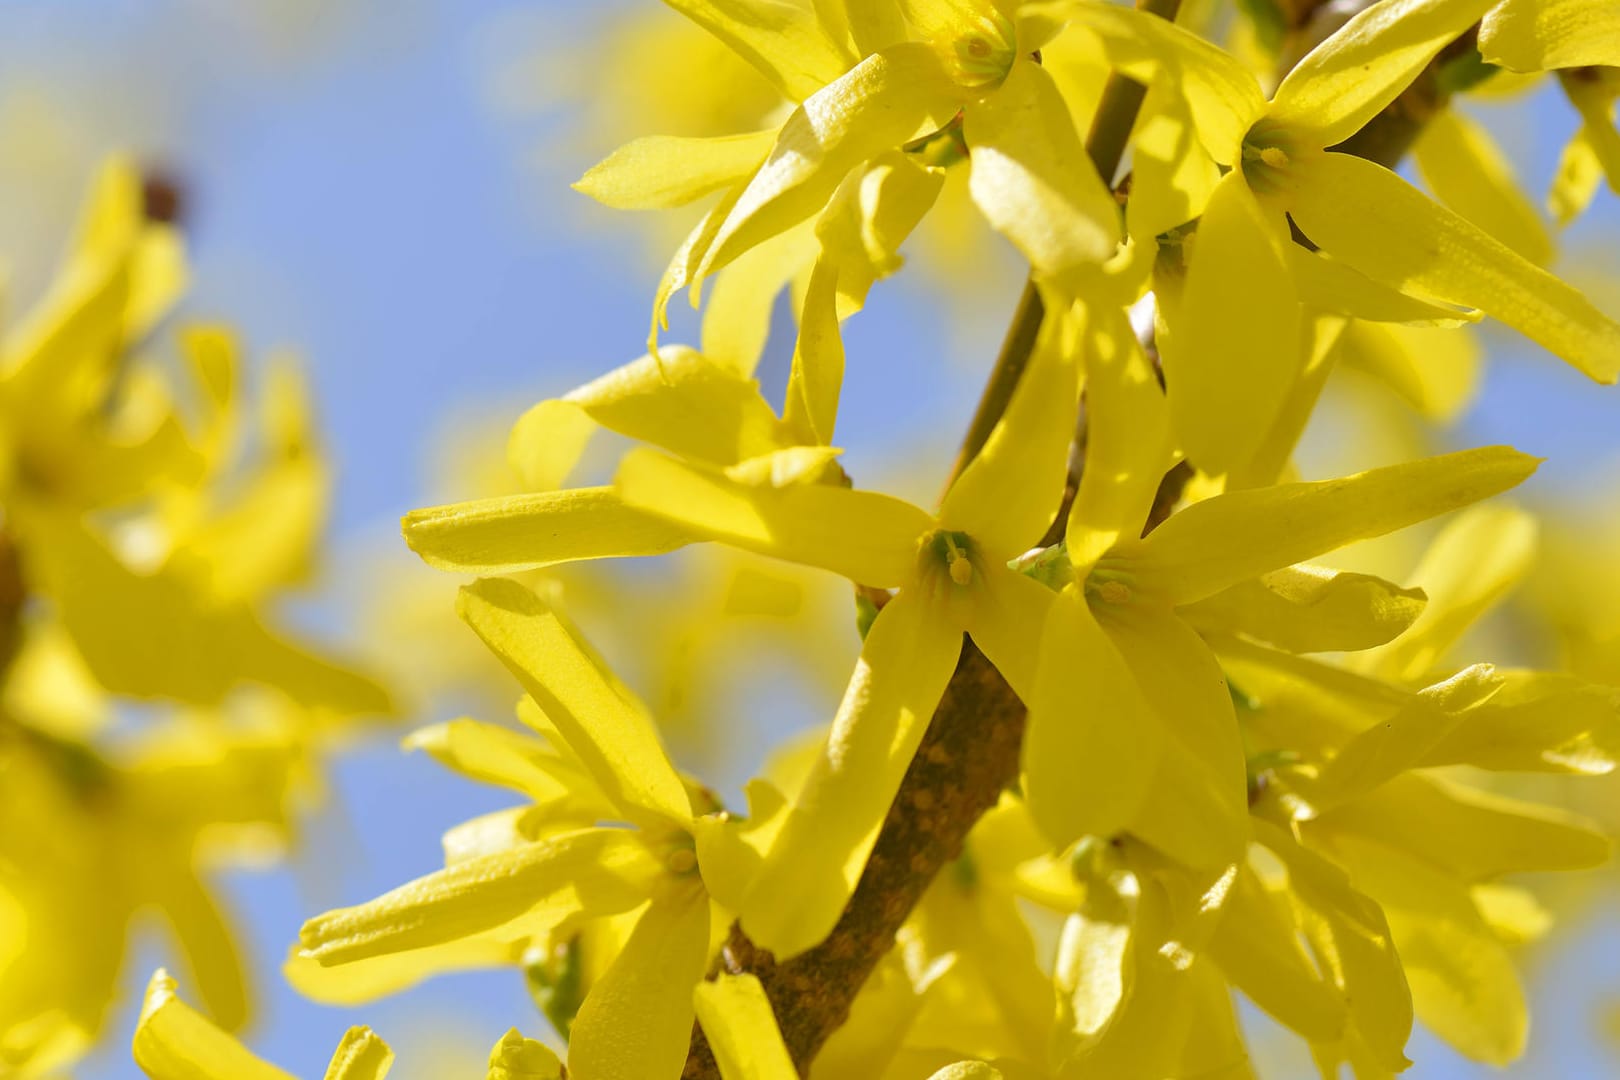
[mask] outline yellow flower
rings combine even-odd
[[[852,891],[894,793],[955,666],[966,631],[1016,689],[1029,693],[1038,632],[1052,593],[1006,565],[1040,540],[1055,515],[1064,487],[1066,450],[1078,410],[1078,367],[1072,326],[1061,312],[1048,318],[1034,356],[1003,420],[981,454],[956,482],[937,515],[883,494],[827,485],[771,484],[675,461],[650,450],[632,451],[621,464],[615,485],[627,504],[668,518],[685,531],[766,555],[839,573],[864,586],[899,589],[873,622],[822,759],[806,782],[740,913],[751,938],[781,956],[804,951],[826,937]]]
[[[1139,538],[1170,458],[1168,406],[1124,319],[1095,316],[1087,341],[1088,459],[1065,532],[1068,566],[1043,637],[1023,751],[1027,795],[1034,818],[1060,848],[1087,834],[1109,836],[1125,827],[1191,867],[1234,860],[1245,841],[1245,769],[1239,730],[1221,668],[1200,636],[1214,626],[1238,627],[1307,650],[1366,648],[1389,640],[1415,618],[1422,600],[1374,579],[1285,568],[1358,540],[1394,531],[1512,487],[1534,471],[1536,460],[1502,447],[1458,453],[1324,482],[1286,484],[1216,495],[1176,513],[1144,539]]]
[[[520,961],[531,941],[564,940],[589,921],[639,912],[616,957],[590,989],[570,1028],[569,1069],[586,1076],[672,1076],[685,1055],[692,1022],[692,988],[702,977],[710,947],[711,896],[731,907],[759,859],[750,833],[766,823],[734,821],[722,813],[695,813],[687,787],[668,761],[647,714],[559,616],[516,582],[490,578],[461,590],[461,615],[524,686],[537,708],[521,712],[525,721],[548,735],[549,754],[502,730],[464,721],[422,737],[420,743],[471,775],[527,791],[538,805],[525,811],[480,819],[446,836],[447,867],[362,905],[326,913],[304,924],[287,975],[302,991],[320,999],[347,1002],[370,999],[442,970]]]
[[[295,754],[285,742],[257,737],[227,737],[198,726],[175,726],[150,734],[126,762],[107,762],[83,747],[16,726],[0,725],[0,924],[6,925],[7,946],[0,950],[0,1063],[28,1074],[65,1065],[89,1047],[118,988],[131,921],[137,912],[154,907],[171,926],[213,1017],[228,1028],[240,1026],[248,1012],[247,993],[228,922],[198,876],[207,865],[253,856],[264,849],[263,837],[279,840],[286,823],[284,803]]]
[[[1389,104],[1438,52],[1492,7],[1488,0],[1383,0],[1360,13],[1299,62],[1267,102],[1253,76],[1218,49],[1154,16],[1085,2],[1050,5],[1100,36],[1114,64],[1129,75],[1179,79],[1187,92],[1185,126],[1195,132],[1212,161],[1230,170],[1210,187],[1207,169],[1196,182],[1166,180],[1189,216],[1201,210],[1196,237],[1185,254],[1185,282],[1159,286],[1165,333],[1159,341],[1177,437],[1195,465],[1214,475],[1242,468],[1258,450],[1305,364],[1299,301],[1310,298],[1297,282],[1302,259],[1290,237],[1289,219],[1328,257],[1357,274],[1337,273],[1341,306],[1351,314],[1371,313],[1383,289],[1396,289],[1418,298],[1479,309],[1513,327],[1600,382],[1620,376],[1620,327],[1596,310],[1584,297],[1469,221],[1430,201],[1379,164],[1331,151]]]

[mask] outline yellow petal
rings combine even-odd
[[[870,629],[825,748],[800,792],[745,902],[741,922],[753,940],[783,959],[820,943],[832,929],[856,885],[883,820],[956,665],[961,647],[961,632],[932,605],[904,591],[886,605]]]
[[[201,1001],[215,1023],[228,1030],[238,1030],[248,1019],[247,989],[232,930],[203,885],[192,873],[151,867],[148,873],[148,901],[162,911],[183,951],[185,960]]]
[[[938,516],[940,527],[964,532],[991,554],[1009,560],[1039,542],[1057,514],[1067,479],[1069,446],[1073,439],[1079,406],[1079,367],[1074,326],[1061,305],[1049,308],[1032,355],[1005,411],[979,454],[958,477],[943,502]]]
[[[1454,109],[1443,109],[1427,121],[1413,149],[1422,183],[1443,203],[1532,263],[1546,266],[1553,257],[1552,241],[1534,205],[1523,193],[1509,163],[1483,126]]]
[[[1030,5],[1038,11],[1044,9],[1061,17],[1067,17],[1100,39],[1111,64],[1122,73],[1145,86],[1162,77],[1182,89],[1194,117],[1195,129],[1216,161],[1224,165],[1234,165],[1242,138],[1266,107],[1257,79],[1229,53],[1159,16],[1094,0]]]
[[[784,418],[801,443],[831,445],[844,372],[845,357],[837,313],[838,289],[841,272],[836,264],[823,257],[814,267],[805,294],[786,395]]]
[[[1313,1043],[1337,1042],[1346,1024],[1346,1008],[1334,989],[1322,982],[1291,923],[1251,868],[1243,864],[1226,903],[1227,914],[1218,925],[1209,943],[1209,954],[1232,985],[1280,1023]]]
[[[830,570],[863,584],[884,588],[901,584],[914,574],[918,539],[934,525],[929,515],[912,505],[879,493],[815,484],[770,487],[737,483],[716,472],[704,471],[645,449],[625,455],[616,478],[616,490],[629,506],[660,515],[696,534],[773,557]]]
[[[1049,609],[1056,598],[1056,593],[1045,585],[1005,566],[993,562],[975,570],[978,588],[974,590],[967,626],[970,636],[1022,700],[1029,700],[1033,693],[1037,658]]]
[[[1463,787],[1439,779],[1407,773],[1394,778],[1373,794],[1322,815],[1321,824],[1336,831],[1352,830],[1425,859],[1464,882],[1478,882],[1521,871],[1583,869],[1601,864],[1609,856],[1610,842],[1588,821],[1567,812]],[[1411,821],[1424,821],[1424,830],[1412,830]]]
[[[1288,870],[1288,888],[1299,901],[1302,927],[1325,974],[1337,984],[1349,1010],[1350,1017],[1378,1066],[1391,1072],[1403,1071],[1409,1064],[1403,1051],[1412,1029],[1413,1010],[1410,992],[1385,916],[1376,903],[1352,887],[1343,869],[1293,840],[1285,831],[1269,822],[1255,822],[1256,839],[1279,858]]]
[[[157,970],[148,985],[133,1043],[134,1060],[151,1080],[294,1080],[290,1075],[259,1060],[236,1041],[186,1005],[175,994],[175,982],[161,969]]]
[[[1300,184],[1290,197],[1290,212],[1313,242],[1378,281],[1431,298],[1475,307],[1516,329],[1599,382],[1613,382],[1620,373],[1620,327],[1597,310],[1579,292],[1525,260],[1459,216],[1437,205],[1383,167],[1345,154],[1315,154],[1297,164]]]
[[[1484,60],[1519,72],[1594,66],[1620,66],[1620,30],[1611,7],[1602,0],[1500,0],[1482,19],[1479,34],[1479,47]]]
[[[1154,79],[1142,104],[1132,138],[1132,179],[1126,214],[1129,233],[1140,240],[1155,237],[1200,216],[1221,176],[1214,160],[1201,143],[1184,87],[1169,78]]]
[[[1169,409],[1156,375],[1130,325],[1119,312],[1099,307],[1090,310],[1082,339],[1085,347],[1087,418],[1086,462],[1065,532],[1070,561],[1079,573],[1086,573],[1115,543],[1140,537],[1163,476],[1171,462]]]
[[[1067,589],[1055,600],[1046,621],[1021,757],[1029,811],[1055,849],[1062,848],[1084,836],[1112,837],[1133,820],[1152,786],[1164,737],[1162,721],[1148,703],[1113,642],[1102,632],[1077,588]]]
[[[813,222],[806,221],[746,251],[720,273],[709,292],[700,332],[703,355],[743,376],[751,376],[759,364],[767,344],[779,295],[793,282],[801,280],[816,259],[817,247]]]
[[[1398,96],[1413,81],[1434,56],[1476,22],[1495,0],[1382,0],[1361,11],[1299,62],[1278,87],[1267,111],[1266,123],[1285,129],[1301,145],[1318,148],[1336,145],[1354,134]]]
[[[1360,659],[1361,670],[1404,683],[1422,679],[1437,667],[1454,643],[1517,584],[1530,567],[1537,548],[1538,524],[1530,514],[1511,506],[1484,505],[1468,509],[1449,522],[1430,545],[1410,580],[1428,596],[1428,604],[1407,634]]]
[[[513,573],[580,560],[661,555],[695,541],[697,536],[665,520],[626,505],[612,488],[598,487],[505,496],[412,511],[401,520],[405,543],[432,567],[458,573],[487,575]]]
[[[1243,749],[1231,698],[1222,669],[1200,636],[1173,614],[1142,604],[1117,605],[1093,600],[1093,612],[1131,670],[1142,693],[1157,714],[1167,736],[1156,786],[1160,794],[1149,798],[1131,827],[1133,831],[1187,865],[1203,867],[1236,860],[1248,839],[1246,770]]]
[[[781,1038],[771,1006],[758,979],[750,974],[734,975],[722,974],[716,980],[700,982],[694,990],[694,1006],[705,1035],[714,1054],[723,1080],[797,1080],[798,1072]]]
[[[687,1054],[694,1019],[693,990],[702,977],[709,955],[709,899],[695,881],[693,887],[673,889],[654,897],[610,967],[591,988],[571,1027],[568,1056],[568,1073],[582,1077],[634,1077],[649,1080],[677,1080]]]
[[[958,92],[931,49],[922,43],[906,42],[876,53],[808,98],[785,122],[776,144],[730,212],[702,259],[697,279],[719,270],[750,248],[821,211],[848,173],[865,161],[947,121],[956,108]]]
[[[856,57],[862,57],[909,37],[899,0],[814,0],[815,11],[829,37],[836,42],[852,41]]]
[[[624,145],[587,171],[573,187],[607,206],[619,209],[669,208],[684,205],[712,192],[744,181],[761,163],[776,140],[777,130],[771,129],[744,134],[702,138],[663,136],[645,137]]]
[[[991,226],[1011,240],[1027,258],[1038,277],[1057,282],[1068,271],[1111,258],[1122,237],[1119,208],[1082,145],[1066,105],[1051,75],[1031,60],[1020,59],[1000,89],[965,109],[963,134],[971,153],[970,189],[973,199]]]
[[[746,190],[746,186],[739,185],[731,188],[712,206],[692,229],[670,260],[655,291],[647,352],[655,355],[659,352],[658,338],[660,329],[668,329],[667,306],[675,291],[701,279],[698,270],[720,230]]]
[[[1403,633],[1425,609],[1423,590],[1402,588],[1376,577],[1303,564],[1270,572],[1180,609],[1180,615],[1196,627],[1240,632],[1293,652],[1353,651],[1374,648]]]
[[[845,50],[827,36],[809,6],[762,5],[741,0],[664,0],[671,7],[704,28],[755,67],[791,100],[802,100],[841,76],[851,61]]]
[[[1567,98],[1582,116],[1583,125],[1576,138],[1586,144],[1606,175],[1611,190],[1620,190],[1620,133],[1615,124],[1615,98],[1620,92],[1613,75],[1594,77],[1588,72],[1572,72],[1559,76]]]
[[[1407,707],[1351,739],[1321,770],[1312,798],[1312,804],[1324,809],[1361,796],[1417,764],[1458,725],[1468,723],[1468,712],[1490,700],[1501,688],[1503,679],[1490,664],[1478,664],[1418,693]]]
[[[394,1060],[394,1053],[388,1045],[367,1027],[358,1026],[348,1029],[333,1056],[325,1076],[325,1080],[384,1080],[390,1070]]]
[[[568,794],[568,768],[543,743],[505,727],[464,718],[425,727],[413,732],[401,743],[406,750],[425,750],[442,764],[479,782],[506,787],[523,793],[537,803],[547,803]]]
[[[1451,327],[1479,321],[1482,312],[1424,301],[1374,281],[1341,261],[1320,252],[1314,252],[1291,242],[1285,249],[1285,259],[1293,276],[1300,301],[1318,311],[1350,316],[1362,320],[1423,326]]]
[[[1567,772],[1600,775],[1612,772],[1620,750],[1620,693],[1616,689],[1553,673],[1506,671],[1502,689],[1493,699],[1474,709],[1427,751],[1421,764],[1425,766],[1464,764],[1495,770]]]
[[[406,991],[435,976],[448,973],[519,965],[526,943],[521,936],[506,935],[496,930],[433,946],[396,953],[388,953],[332,967],[323,967],[314,957],[300,953],[295,945],[282,967],[282,976],[299,994],[319,1004],[348,1007],[371,1002]]]
[[[1583,126],[1564,147],[1547,198],[1547,207],[1560,227],[1567,226],[1587,208],[1603,183],[1606,170],[1599,151],[1599,144],[1605,140],[1605,132]],[[1620,169],[1615,169],[1616,175],[1620,175]]]
[[[600,916],[630,910],[644,901],[651,882],[664,871],[641,840],[630,830],[598,828],[562,834],[521,847],[466,861],[405,884],[365,904],[331,911],[307,921],[300,931],[300,954],[328,967],[406,951],[426,949],[499,928],[511,928],[513,939],[544,932],[568,917],[582,912]]]
[[[1483,352],[1476,335],[1414,326],[1374,326],[1358,322],[1348,327],[1341,341],[1339,360],[1376,376],[1425,417],[1446,424],[1453,422],[1471,405],[1481,383]]]
[[[521,416],[510,433],[507,448],[507,461],[529,491],[544,492],[561,488],[583,454],[596,425],[583,410],[573,403],[562,399],[546,399],[534,405]]]
[[[486,1080],[563,1080],[562,1065],[555,1053],[538,1041],[524,1038],[516,1028],[511,1028],[491,1050]]]
[[[1241,169],[1232,170],[1216,185],[1199,224],[1173,334],[1160,344],[1173,427],[1191,462],[1212,476],[1232,471],[1253,456],[1303,366],[1298,303],[1283,251],[1287,233],[1280,212],[1262,207],[1250,190]]]
[[[599,424],[628,437],[653,444],[681,456],[727,466],[787,446],[783,425],[761,394],[756,380],[689,348],[671,345],[616,369],[571,392],[565,399],[579,406]]]
[[[1410,985],[1416,1016],[1430,1030],[1467,1057],[1501,1067],[1511,1064],[1523,1053],[1529,1030],[1528,1008],[1512,958],[1475,907],[1467,890],[1432,868],[1393,849],[1344,836],[1337,847],[1360,885],[1383,906]]]
[[[1177,605],[1191,603],[1255,575],[1312,558],[1358,540],[1378,536],[1454,510],[1512,487],[1533,473],[1539,461],[1507,447],[1488,447],[1432,457],[1327,481],[1286,484],[1225,494],[1199,502],[1177,513],[1145,539],[1131,561],[1144,586],[1160,590]]]
[[[899,270],[904,261],[898,250],[934,204],[945,182],[945,170],[920,164],[915,154],[892,150],[875,158],[863,171],[851,175],[840,188],[815,227],[826,259],[838,265],[839,318],[846,318],[861,309],[872,283]]]
[[[628,819],[644,828],[685,830],[693,817],[684,785],[667,759],[651,719],[564,621],[530,590],[510,579],[484,579],[459,590],[458,612],[525,688],[602,789]]]
[[[390,707],[386,693],[373,682],[286,642],[267,630],[244,604],[218,604],[184,575],[165,567],[154,573],[139,573],[124,564],[85,523],[65,514],[39,512],[15,519],[35,553],[28,564],[42,593],[49,596],[86,664],[106,689],[143,697],[162,696],[199,704],[215,704],[240,680],[277,686],[302,705],[326,707],[347,715],[386,712]]]

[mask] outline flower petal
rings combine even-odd
[[[791,100],[802,100],[838,78],[847,69],[850,59],[839,44],[829,39],[809,7],[795,4],[762,4],[748,0],[664,0],[671,7],[708,31],[756,68]]]
[[[973,199],[992,227],[1006,236],[1025,254],[1037,276],[1055,282],[1067,271],[1111,258],[1122,238],[1120,209],[1081,143],[1072,117],[1051,75],[1031,59],[1019,59],[1000,89],[966,108],[962,132],[971,152],[970,189]]]
[[[961,630],[925,600],[903,591],[883,608],[868,634],[824,751],[796,798],[743,906],[742,924],[752,939],[782,959],[813,947],[830,933],[857,883],[887,811],[955,668],[961,649]]]
[[[906,502],[878,493],[818,484],[794,483],[781,487],[737,483],[720,473],[698,469],[644,449],[626,454],[616,478],[616,489],[629,506],[662,516],[697,534],[764,555],[830,570],[862,584],[883,587],[899,585],[914,574],[918,539],[934,525],[928,514]]]
[[[1090,309],[1084,333],[1087,421],[1086,460],[1065,532],[1069,558],[1078,573],[1084,574],[1119,540],[1134,540],[1141,535],[1160,483],[1171,462],[1170,411],[1157,377],[1130,325],[1121,313],[1101,306]]]
[[[1290,137],[1314,149],[1338,144],[1354,134],[1395,99],[1413,81],[1433,57],[1475,23],[1496,0],[1382,0],[1362,10],[1297,63],[1276,90],[1267,112],[1267,122],[1285,128]]]
[[[801,283],[818,256],[814,224],[806,221],[747,251],[717,275],[709,292],[701,328],[701,351],[712,360],[744,376],[753,375],[767,346],[779,296],[791,285]]]
[[[1297,483],[1226,493],[1195,504],[1175,514],[1144,540],[1130,560],[1144,587],[1160,591],[1177,605],[1191,603],[1253,576],[1318,556],[1358,540],[1378,536],[1465,506],[1517,485],[1534,472],[1539,460],[1501,446],[1456,452],[1325,481]]]
[[[1298,301],[1284,253],[1286,230],[1280,210],[1263,207],[1251,191],[1241,169],[1233,169],[1216,186],[1200,220],[1187,271],[1185,287],[1170,334],[1159,341],[1172,420],[1180,444],[1196,467],[1215,476],[1245,464],[1258,448],[1303,366]]]
[[[1546,266],[1553,258],[1553,243],[1537,210],[1523,193],[1511,165],[1484,127],[1455,109],[1443,109],[1427,121],[1413,149],[1422,182],[1440,201],[1532,263]]]
[[[390,1070],[394,1060],[394,1053],[388,1045],[367,1027],[357,1026],[348,1029],[333,1056],[325,1076],[325,1080],[384,1080]]]
[[[617,149],[605,159],[592,167],[572,187],[615,209],[644,209],[669,208],[684,205],[712,192],[746,180],[767,155],[776,140],[777,130],[771,129],[743,134],[703,138],[656,136],[640,138]]]
[[[665,346],[656,356],[648,355],[624,365],[569,393],[566,398],[603,426],[628,437],[655,445],[681,456],[718,465],[730,465],[790,445],[783,424],[761,394],[756,379],[687,347]]]
[[[905,42],[874,54],[806,99],[784,124],[774,148],[743,192],[703,256],[696,279],[723,268],[747,250],[821,211],[848,173],[869,158],[898,147],[930,127],[945,123],[958,106],[958,92],[931,48],[919,42]]]
[[[1426,608],[1423,590],[1403,588],[1376,577],[1303,564],[1280,569],[1231,587],[1178,611],[1194,627],[1239,632],[1294,652],[1357,651],[1385,644],[1408,629]]]
[[[673,1080],[680,1076],[689,1045],[694,1017],[693,990],[702,978],[708,960],[710,900],[694,878],[693,887],[673,889],[654,897],[609,968],[590,990],[571,1027],[568,1055],[568,1073],[582,1077],[616,1077]]]
[[[798,1072],[782,1040],[771,1005],[758,979],[750,974],[721,974],[716,980],[700,982],[694,991],[694,1006],[705,1035],[714,1054],[723,1080],[797,1080]]]
[[[1074,437],[1079,406],[1079,368],[1075,325],[1062,304],[1048,308],[1034,351],[1005,411],[980,452],[955,481],[942,504],[938,518],[940,527],[965,532],[989,554],[1010,560],[1038,542],[1056,516],[1067,480],[1069,447]]]
[[[1480,20],[1479,49],[1486,62],[1523,72],[1592,66],[1620,67],[1620,27],[1613,10],[1604,0],[1501,0]]]
[[[799,321],[799,334],[793,355],[785,401],[784,420],[802,444],[831,446],[844,373],[845,356],[837,314],[838,288],[842,271],[824,256],[814,267],[806,290]]]
[[[500,928],[510,928],[514,939],[545,931],[573,914],[606,915],[629,910],[644,902],[650,885],[664,870],[653,858],[642,840],[631,830],[595,828],[557,835],[525,846],[462,862],[399,887],[367,903],[328,912],[307,921],[300,931],[300,954],[328,967],[439,945]]]
[[[153,1080],[295,1080],[291,1075],[263,1062],[175,996],[175,982],[162,968],[155,972],[147,988],[133,1044],[133,1056],[138,1066]]]
[[[554,611],[525,586],[507,579],[483,579],[459,590],[458,613],[520,682],[606,794],[629,820],[644,828],[686,830],[693,816],[685,787],[666,757],[651,719],[572,630]]]
[[[488,575],[515,573],[580,560],[657,555],[673,551],[699,538],[663,519],[625,505],[613,488],[597,487],[504,496],[412,511],[401,520],[405,543],[433,568],[457,573]]]
[[[1488,505],[1470,508],[1448,523],[1431,544],[1410,580],[1428,596],[1428,604],[1409,632],[1380,649],[1357,659],[1361,670],[1402,684],[1422,680],[1435,670],[1458,639],[1505,596],[1529,570],[1537,548],[1538,527],[1535,518],[1516,507]]]
[[[559,489],[580,460],[597,426],[575,403],[561,399],[547,399],[539,402],[526,411],[513,426],[507,445],[507,462],[529,491],[551,491]]]
[[[1002,565],[992,563],[974,572],[981,578],[974,592],[967,625],[969,635],[1022,700],[1028,701],[1033,694],[1037,659],[1049,610],[1057,595],[1052,589],[1030,577]]]
[[[1112,837],[1133,820],[1151,790],[1164,737],[1162,721],[1143,696],[1134,677],[1112,640],[1102,632],[1078,588],[1071,587],[1055,598],[1045,624],[1021,755],[1029,812],[1054,847],[1060,849],[1084,836]]]
[[[1435,299],[1476,307],[1529,337],[1597,381],[1611,383],[1620,377],[1620,325],[1607,318],[1576,290],[1524,259],[1462,218],[1433,202],[1384,167],[1344,154],[1315,154],[1298,164],[1299,185],[1290,195],[1290,211],[1305,233],[1320,246],[1376,280]]]
[[[536,1040],[524,1038],[516,1028],[511,1028],[491,1050],[486,1080],[564,1080],[562,1063],[550,1049]]]

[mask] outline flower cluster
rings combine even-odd
[[[132,917],[154,909],[173,930],[202,996],[219,1022],[234,1029],[248,1014],[247,992],[228,921],[198,876],[207,867],[250,859],[283,837],[311,748],[339,720],[389,710],[387,693],[366,677],[321,656],[265,624],[264,611],[288,588],[309,577],[328,482],[297,371],[281,363],[264,388],[256,452],[245,456],[238,345],[227,328],[200,324],[179,333],[184,380],[173,380],[150,353],[155,331],[183,291],[187,269],[178,229],[154,214],[154,201],[130,161],[112,160],[97,178],[73,245],[49,293],[0,343],[0,666],[0,1074],[30,1076],[67,1066],[92,1043],[118,990]],[[158,702],[149,722],[131,723],[128,704]]]
[[[1546,268],[1553,244],[1486,135],[1452,105],[1469,91],[1553,71],[1582,119],[1551,198],[1565,220],[1620,174],[1614,111],[1620,19],[1603,0],[1383,0],[1361,5],[1246,4],[1248,47],[1221,48],[1162,1],[1133,9],[1092,0],[667,0],[766,79],[783,102],[756,131],[637,139],[591,169],[576,186],[614,208],[671,208],[711,199],[657,286],[647,354],[525,414],[512,433],[509,459],[528,490],[411,512],[404,539],[432,566],[469,576],[456,610],[522,688],[518,730],[465,717],[416,732],[406,745],[526,801],[448,832],[442,870],[306,922],[284,969],[295,987],[322,1002],[360,1003],[454,969],[518,966],[566,1045],[566,1075],[592,1080],[692,1077],[1179,1078],[1257,1075],[1235,1004],[1239,996],[1302,1041],[1323,1077],[1401,1073],[1416,1021],[1469,1058],[1502,1065],[1524,1052],[1530,1023],[1510,948],[1542,934],[1548,916],[1516,875],[1599,866],[1609,840],[1582,818],[1499,791],[1498,773],[1606,774],[1620,751],[1620,692],[1574,674],[1477,662],[1469,635],[1526,569],[1535,529],[1527,513],[1493,499],[1530,479],[1538,459],[1502,445],[1456,450],[1322,480],[1301,479],[1294,453],[1335,369],[1367,369],[1429,418],[1455,414],[1476,376],[1466,334],[1488,316],[1600,383],[1620,377],[1620,326]],[[770,758],[736,807],[671,763],[651,710],[593,648],[545,577],[567,563],[659,556],[697,545],[732,549],[844,579],[861,651],[827,730]],[[858,485],[834,444],[847,360],[841,327],[893,273],[952,176],[1030,266],[1030,282],[976,420],[936,508]],[[136,1056],[154,1077],[257,1075],[178,1003],[160,976],[151,993]],[[1403,581],[1332,567],[1333,552],[1449,516]],[[772,303],[790,289],[798,333],[781,402],[767,401],[756,378]],[[713,279],[699,350],[662,342],[670,297]],[[633,441],[606,485],[568,486],[599,429]],[[386,1052],[353,1033],[328,1076],[381,1076]],[[1433,198],[1391,171],[1410,148]]]

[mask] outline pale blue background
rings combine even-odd
[[[128,144],[174,168],[189,189],[196,278],[186,313],[233,320],[256,350],[291,344],[307,356],[339,474],[335,534],[387,538],[401,512],[427,501],[431,441],[454,404],[493,403],[508,413],[636,354],[656,273],[632,219],[615,231],[581,230],[572,220],[584,199],[564,186],[601,146],[569,124],[567,100],[548,111],[498,106],[500,73],[566,40],[589,5],[547,0],[338,0],[290,5],[315,10],[280,41],[253,27],[241,0],[0,0],[0,101],[19,84],[34,85],[87,127],[89,143]],[[438,834],[447,826],[510,800],[453,778],[383,738],[342,758],[333,769],[338,808],[314,822],[296,872],[234,873],[224,882],[262,979],[263,1011],[247,1038],[264,1056],[296,1074],[316,1078],[345,1026],[369,1022],[401,1050],[397,1076],[476,1075],[486,1050],[508,1026],[544,1031],[514,971],[444,979],[404,998],[349,1013],[307,1005],[278,982],[275,965],[307,914],[370,896],[439,864]],[[961,430],[1018,282],[1010,272],[993,319],[950,340],[919,285],[884,286],[850,332],[851,382],[841,423],[856,471],[887,463],[895,447]],[[1531,490],[1615,491],[1620,405],[1563,367],[1501,335],[1485,396],[1456,437],[1460,443],[1505,441],[1553,458]],[[1620,991],[1620,919],[1608,914],[1598,932],[1545,953],[1536,977],[1536,1035],[1522,1076],[1607,1076],[1597,1015]],[[1567,110],[1544,96],[1506,129],[1537,190],[1572,123]],[[125,1049],[140,986],[165,952],[149,941],[132,961],[109,1045],[81,1073],[90,1077],[136,1076]],[[1484,1077],[1421,1037],[1414,1045],[1418,1077]],[[19,236],[59,235],[74,191],[39,193],[48,210],[15,227]],[[1601,194],[1585,253],[1617,236],[1615,199]],[[38,286],[40,252],[25,246],[17,292]],[[426,1056],[435,1044],[462,1055],[446,1073]],[[331,634],[341,625],[330,614],[313,620]],[[447,702],[419,722],[455,714]],[[780,354],[765,381],[780,383]]]

